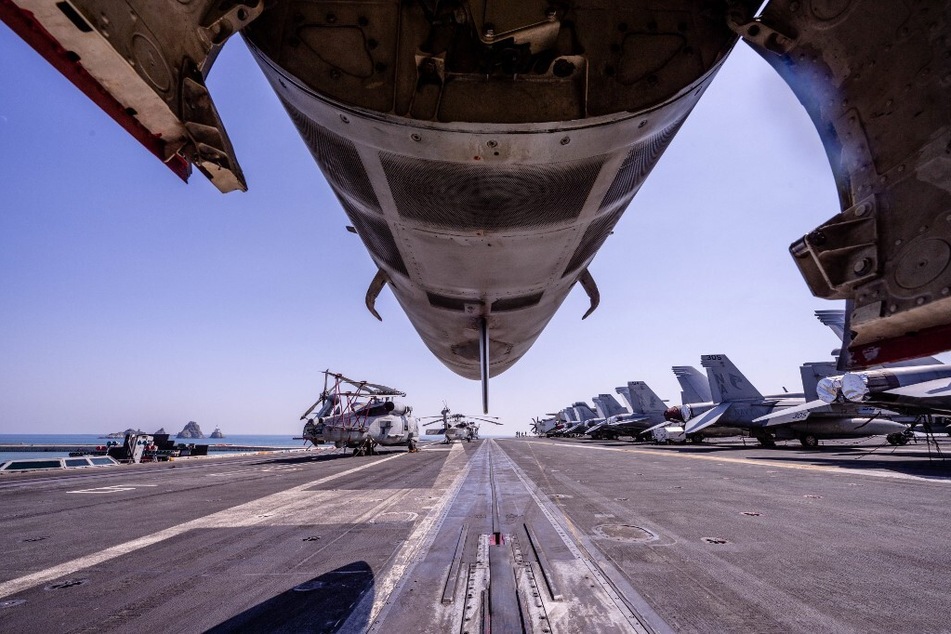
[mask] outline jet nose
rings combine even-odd
[[[664,419],[668,421],[673,421],[684,422],[683,414],[680,407],[676,406],[671,407],[666,409],[664,413]]]

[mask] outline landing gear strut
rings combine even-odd
[[[903,445],[907,445],[909,438],[905,433],[893,433],[887,435],[886,438],[889,444],[896,446]]]
[[[366,441],[353,449],[353,457],[362,456],[371,456],[376,454],[374,447],[372,442]]]

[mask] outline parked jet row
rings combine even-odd
[[[625,436],[645,441],[677,437],[699,442],[708,437],[742,435],[756,438],[762,446],[774,446],[777,440],[798,439],[804,447],[816,447],[822,439],[857,438],[882,435],[892,444],[906,444],[915,423],[928,415],[927,423],[933,423],[932,415],[951,415],[951,367],[931,357],[860,372],[840,374],[832,361],[807,362],[801,365],[802,392],[763,395],[725,354],[709,354],[700,356],[706,376],[691,366],[676,366],[672,368],[681,388],[681,405],[668,406],[644,381],[632,381],[614,390],[626,400],[629,408],[622,407],[612,395],[600,394],[593,398],[594,410],[581,401],[533,423],[536,435],[557,436],[585,436],[597,439],[615,439]],[[841,339],[846,332],[843,311],[816,311],[816,317]]]

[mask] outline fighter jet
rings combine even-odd
[[[946,2],[803,3],[795,0],[738,0],[635,2],[515,2],[487,4],[464,0],[375,3],[350,1],[176,0],[6,0],[0,4],[0,18],[181,178],[187,178],[193,165],[223,191],[245,189],[245,178],[204,81],[227,38],[240,31],[379,270],[366,293],[366,306],[376,317],[375,298],[388,285],[428,348],[455,373],[483,381],[483,407],[488,408],[487,379],[506,370],[528,350],[576,283],[590,296],[589,315],[601,297],[588,266],[740,37],[763,56],[791,87],[811,117],[825,145],[839,190],[842,212],[789,248],[815,296],[850,300],[845,361],[856,367],[951,347],[951,250],[945,217],[951,207],[947,147],[951,123],[951,59],[945,53],[951,25]]]
[[[562,410],[561,413],[566,422],[565,427],[551,434],[553,436],[560,436],[571,437],[584,435],[588,428],[598,423],[602,420],[594,410],[586,403],[582,401],[578,401],[571,406]]]
[[[316,402],[302,414],[301,419],[306,421],[303,431],[303,438],[315,444],[326,442],[334,443],[337,448],[353,448],[353,455],[373,455],[376,445],[389,446],[407,446],[411,452],[415,450],[419,435],[417,420],[412,415],[412,408],[396,401],[396,397],[404,397],[405,393],[386,386],[351,379],[328,370],[324,372],[324,388]]]
[[[635,440],[643,439],[657,428],[670,424],[665,415],[668,408],[665,403],[644,381],[629,381],[626,386],[614,388],[625,397],[631,408],[632,414],[612,422],[610,429],[614,434],[634,436]]]
[[[603,393],[591,398],[595,406],[595,410],[599,417],[606,419],[615,416],[625,415],[630,413],[628,409],[619,404],[612,394]]]
[[[627,430],[621,425],[625,422],[639,418],[638,415],[632,413],[618,403],[614,396],[609,394],[600,394],[592,398],[598,417],[587,427],[585,435],[593,439],[615,439]]]
[[[778,416],[763,417],[763,422],[773,425],[793,417],[803,417],[843,407],[873,406],[877,408],[885,408],[912,416],[951,415],[951,366],[944,364],[892,367],[854,373],[838,374],[831,373],[817,381],[815,394],[813,399]]]
[[[800,369],[807,402],[760,417],[755,421],[767,426],[760,434],[767,443],[775,436],[781,437],[791,431],[799,434],[803,444],[814,447],[820,437],[858,437],[883,434],[892,445],[905,444],[909,437],[909,424],[914,424],[916,416],[941,412],[941,396],[933,392],[928,400],[916,398],[940,386],[944,376],[951,376],[951,369],[933,357],[899,361],[864,373],[841,375],[832,362],[815,362],[803,364]],[[816,311],[816,317],[840,338],[845,337],[845,313],[838,311]],[[893,389],[910,390],[906,393],[887,393]],[[867,383],[870,379],[876,393],[872,395]],[[833,356],[837,356],[840,350],[833,350]],[[951,407],[951,398],[945,405]]]
[[[672,370],[681,387],[681,404],[710,402],[712,399],[712,394],[710,389],[708,377],[692,366],[673,366]]]
[[[479,439],[480,423],[503,424],[492,418],[477,417],[457,413],[451,415],[449,407],[445,404],[439,416],[420,417],[420,420],[433,419],[441,419],[441,426],[428,428],[425,431],[426,435],[444,435],[445,443],[449,444],[456,440],[471,442]]]
[[[707,370],[710,400],[701,402],[685,402],[679,407],[675,406],[668,409],[665,415],[668,420],[685,423],[685,433],[694,442],[700,442],[709,435],[728,436],[741,434],[743,429],[749,428],[756,416],[769,412],[776,408],[791,405],[790,398],[784,395],[779,397],[764,397],[746,378],[725,355],[702,355],[701,363]],[[693,373],[683,371],[684,366],[674,366],[674,372],[681,384],[684,397],[699,393]]]
[[[831,362],[812,362],[803,364],[800,369],[805,397],[808,402],[783,409],[759,417],[752,422],[762,426],[753,428],[753,435],[765,446],[772,446],[776,439],[798,438],[804,447],[817,447],[820,439],[857,438],[882,435],[893,445],[904,444],[908,442],[910,425],[915,419],[903,417],[894,410],[843,401],[829,403],[819,399],[819,393],[826,393],[830,375],[835,375],[835,364]]]
[[[685,420],[688,437],[692,434],[714,432],[721,426],[733,428],[720,434],[747,433],[758,440],[763,446],[772,447],[777,439],[798,439],[804,447],[813,448],[818,446],[820,439],[841,438],[856,438],[884,434],[890,442],[905,438],[909,426],[904,422],[893,420],[895,413],[870,408],[831,409],[810,415],[798,413],[805,400],[804,395],[814,394],[819,375],[834,368],[832,363],[804,364],[801,369],[804,393],[794,394],[761,395],[725,355],[703,355],[701,364],[707,368],[713,399],[710,403],[686,404],[678,411],[672,408],[670,417],[675,420]]]

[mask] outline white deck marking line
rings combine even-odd
[[[589,570],[592,579],[598,582],[605,597],[615,605],[621,615],[625,617],[625,623],[636,632],[669,632],[673,631],[633,587],[624,578],[619,572],[575,525],[571,520],[527,475],[501,447],[497,446],[507,465],[519,480],[573,556]]]
[[[141,487],[156,487],[159,485],[151,484],[138,484],[134,485],[112,485],[95,488],[78,490],[67,491],[67,493],[73,494],[77,493],[82,494],[88,494],[115,493],[134,490]]]
[[[444,493],[428,514],[414,529],[397,555],[393,563],[376,585],[375,593],[367,593],[354,610],[339,631],[343,633],[370,632],[379,631],[377,620],[385,617],[385,610],[388,606],[390,598],[412,571],[417,563],[424,558],[440,529],[447,513],[450,502],[454,501],[471,468],[473,460],[470,458]],[[437,484],[445,479],[444,475],[447,471],[451,462],[463,451],[461,445],[453,445],[436,480]],[[477,450],[484,451],[486,444]],[[364,619],[368,612],[368,618]]]
[[[828,465],[794,464],[778,462],[770,459],[758,460],[747,458],[735,458],[719,456],[679,453],[657,450],[607,447],[548,442],[547,445],[577,448],[640,454],[654,456],[724,462],[753,466],[824,472],[830,472],[858,476],[866,476],[947,484],[951,484],[949,479],[932,478],[901,473],[848,469],[841,467]]]
[[[302,495],[310,496],[309,488],[379,464],[407,454],[399,453],[371,463],[365,464],[234,507],[186,522],[58,565],[53,567],[0,583],[0,599],[22,591],[129,554],[131,552],[196,529],[230,527],[240,524],[245,526],[263,521],[280,508],[294,502]]]

